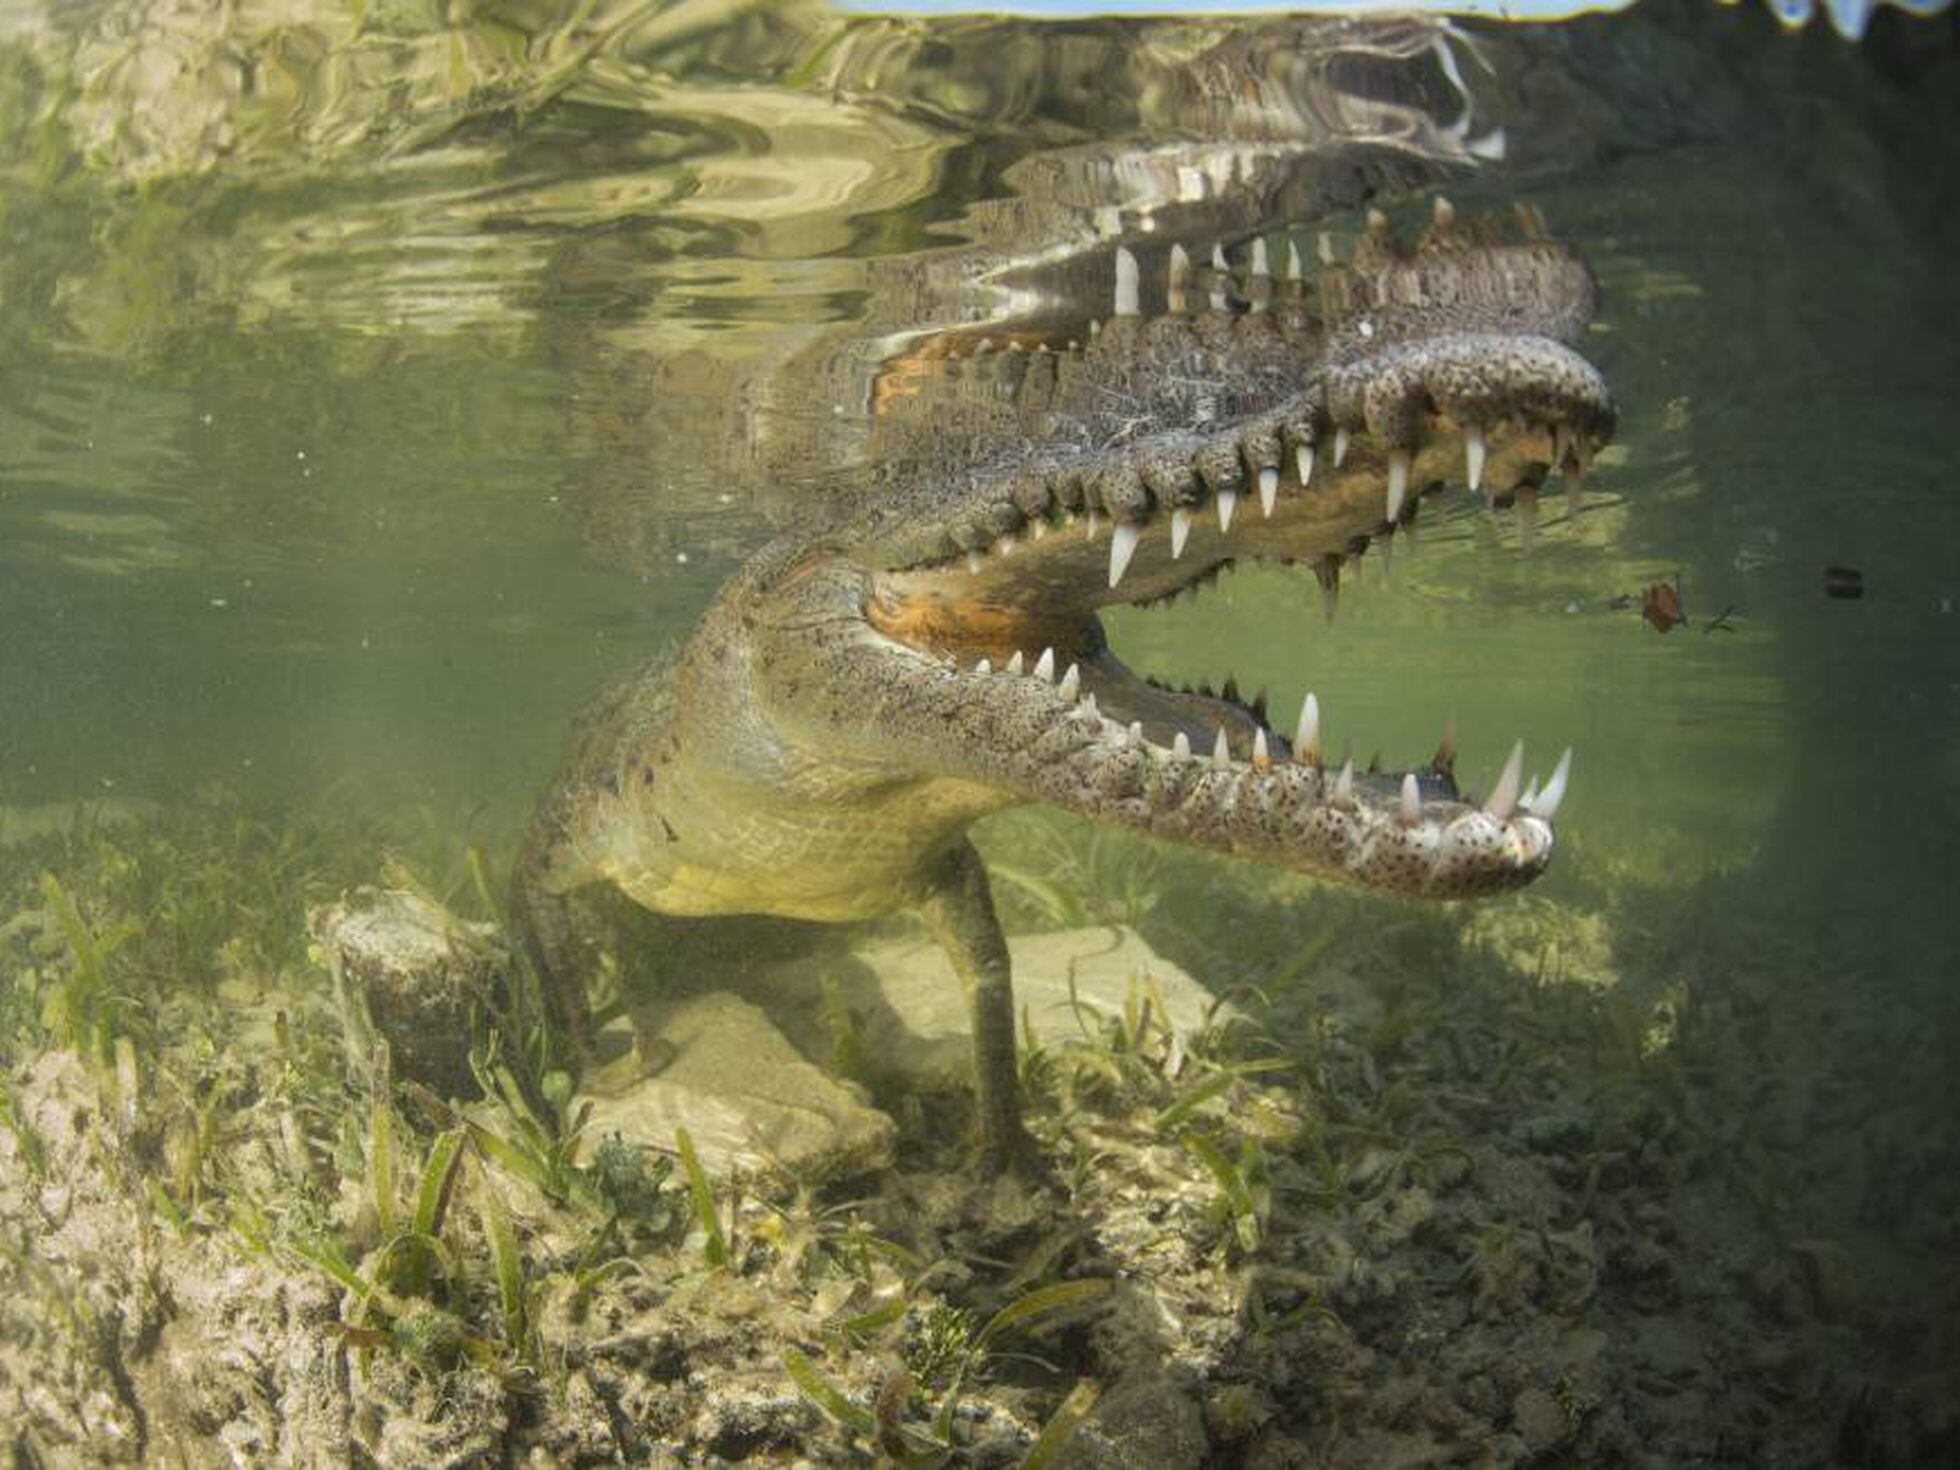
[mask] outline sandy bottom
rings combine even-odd
[[[826,1057],[898,1126],[892,1165],[819,1183],[779,1168],[689,1171],[668,1137],[572,1148],[532,1038],[506,1033],[481,1071],[490,1097],[450,1101],[348,1054],[342,1016],[297,918],[335,874],[296,860],[246,917],[222,884],[212,910],[136,908],[104,852],[199,873],[181,835],[114,836],[9,849],[0,956],[10,979],[0,1092],[0,1436],[15,1466],[986,1465],[1153,1466],[1934,1466],[1960,1462],[1953,1228],[1950,1116],[1849,1117],[1848,1103],[1894,1043],[1898,1017],[1842,1016],[1841,989],[1768,941],[1738,946],[1718,980],[1681,961],[1681,983],[1631,995],[1601,980],[1620,952],[1606,920],[1528,898],[1363,942],[1340,918],[1260,993],[1236,992],[1244,1020],[1176,1034],[1143,986],[1127,1012],[1038,1027],[1023,1067],[1047,1172],[1032,1181],[971,1171],[962,1098],[899,1089],[836,1014]],[[200,977],[167,973],[196,944],[210,946]]]

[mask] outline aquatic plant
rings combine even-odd
[[[561,1112],[569,1088],[555,1089],[543,1112],[532,1104],[526,1086],[503,1056],[500,1035],[493,1030],[482,1047],[472,1048],[468,1061],[485,1099],[499,1120],[497,1129],[463,1116],[475,1144],[499,1167],[526,1182],[554,1203],[572,1203],[603,1212],[604,1205],[595,1195],[590,1181],[577,1164],[579,1141],[592,1108],[589,1099],[567,1116]],[[423,1089],[418,1091],[426,1103],[443,1106]]]
[[[51,1037],[85,1057],[99,1076],[112,1076],[129,1069],[115,1058],[119,1043],[128,1043],[138,1022],[133,996],[121,988],[111,969],[117,955],[139,932],[133,920],[122,918],[102,929],[91,928],[74,898],[51,870],[41,874],[40,885],[46,907],[67,947],[68,963],[57,979],[43,991],[40,1021]]]
[[[1244,1252],[1258,1250],[1271,1207],[1271,1192],[1266,1183],[1264,1153],[1255,1140],[1243,1140],[1236,1158],[1226,1154],[1217,1144],[1199,1132],[1187,1131],[1180,1141],[1200,1161],[1216,1182],[1219,1190],[1212,1211],[1214,1223]]]
[[[1086,1278],[1053,1283],[1024,1293],[997,1311],[975,1331],[970,1312],[941,1303],[932,1304],[922,1316],[918,1346],[907,1355],[907,1371],[884,1379],[875,1411],[853,1400],[795,1346],[785,1347],[782,1356],[786,1372],[802,1394],[837,1423],[859,1434],[876,1437],[882,1450],[897,1463],[922,1470],[946,1464],[962,1447],[957,1424],[963,1394],[1004,1335],[1033,1326],[1037,1321],[1097,1300],[1113,1289],[1113,1280]],[[1087,1418],[1099,1390],[1092,1384],[1077,1383],[1047,1421],[1023,1465],[1046,1465]],[[924,1392],[924,1425],[906,1421],[903,1410]]]
[[[829,1277],[874,1283],[881,1265],[915,1275],[923,1265],[911,1252],[876,1233],[860,1212],[860,1204],[851,1200],[825,1205],[809,1183],[795,1183],[787,1201],[759,1199],[764,1214],[749,1226],[749,1236],[772,1252],[772,1270],[780,1279],[808,1284]],[[848,1335],[859,1335],[886,1324],[904,1311],[903,1299],[895,1299],[884,1307],[847,1320],[840,1329]]]
[[[46,1145],[29,1120],[22,1116],[4,1077],[0,1075],[0,1128],[5,1128],[15,1141],[17,1153],[30,1178],[37,1180],[45,1177],[48,1159]]]
[[[657,1228],[666,1222],[668,1200],[665,1185],[673,1169],[672,1159],[644,1145],[629,1143],[615,1133],[599,1142],[585,1167],[585,1177],[615,1219],[634,1220]]]
[[[536,1356],[530,1293],[527,1285],[525,1265],[508,1210],[496,1188],[479,1173],[474,1199],[490,1256],[505,1340],[512,1353],[528,1358]]]
[[[712,1268],[724,1268],[730,1263],[731,1251],[728,1237],[723,1230],[713,1192],[688,1131],[684,1127],[676,1129],[676,1146],[697,1222],[703,1234],[702,1254],[706,1264]],[[731,1203],[730,1217],[734,1219],[734,1208]]]

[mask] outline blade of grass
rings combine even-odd
[[[705,1233],[704,1258],[711,1267],[722,1268],[728,1261],[728,1246],[719,1221],[712,1190],[689,1133],[685,1128],[676,1129],[676,1143],[698,1219]]]
[[[1086,1278],[1057,1283],[1030,1292],[1004,1307],[987,1322],[973,1341],[974,1352],[982,1351],[1003,1332],[1041,1316],[1105,1295],[1115,1284],[1110,1278]]]
[[[477,1203],[492,1261],[504,1323],[506,1341],[513,1351],[522,1351],[526,1342],[526,1304],[523,1263],[509,1214],[501,1197],[485,1175],[479,1171],[475,1178]]]
[[[396,1217],[393,1118],[390,1096],[391,1061],[387,1042],[383,1040],[376,1042],[373,1061],[368,1154],[369,1182],[381,1238],[385,1239],[396,1234]]]
[[[880,1306],[847,1318],[838,1324],[837,1330],[846,1337],[859,1338],[875,1333],[903,1318],[911,1303],[901,1295]]]
[[[1028,1293],[999,1310],[973,1338],[955,1368],[935,1421],[936,1432],[941,1441],[950,1444],[953,1424],[965,1379],[993,1340],[1005,1331],[1039,1317],[1102,1296],[1114,1286],[1113,1280],[1106,1278],[1086,1278],[1080,1280],[1060,1282]]]
[[[1225,1092],[1242,1077],[1283,1070],[1294,1064],[1288,1059],[1273,1058],[1241,1063],[1225,1068],[1195,1085],[1161,1111],[1152,1122],[1158,1135],[1165,1135],[1190,1117],[1207,1102]]]
[[[1046,1422],[1022,1464],[1021,1470],[1045,1470],[1074,1436],[1091,1412],[1099,1396],[1100,1386],[1091,1379],[1078,1380],[1071,1391]]]
[[[781,1355],[785,1368],[801,1393],[835,1421],[857,1432],[868,1435],[877,1431],[876,1418],[870,1410],[852,1401],[839,1389],[797,1347],[785,1345]]]
[[[437,1137],[425,1164],[417,1192],[413,1229],[422,1234],[438,1237],[450,1202],[468,1131],[461,1127],[453,1127]]]

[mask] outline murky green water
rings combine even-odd
[[[1608,306],[1589,346],[1622,398],[1622,441],[1575,528],[1554,522],[1537,556],[1466,515],[1387,591],[1368,577],[1330,628],[1295,579],[1258,572],[1191,613],[1122,616],[1119,640],[1153,671],[1270,686],[1288,709],[1311,683],[1358,752],[1421,750],[1455,711],[1473,770],[1493,766],[1514,735],[1581,752],[1575,846],[1662,879],[1793,861],[1793,878],[1843,878],[1842,861],[1804,861],[1772,832],[1797,821],[1912,887],[1943,870],[1903,851],[1942,840],[1942,822],[1897,820],[1952,801],[1952,511],[1933,474],[1954,351],[1944,335],[1952,175],[1941,33],[1891,27],[1865,54],[1734,17],[1678,15],[1482,36],[1469,97],[1423,97],[1443,34],[1342,35],[1337,27],[1247,25],[1248,81],[1278,100],[1265,116],[1201,94],[1183,68],[1224,33],[1186,26],[913,25],[763,10],[557,31],[533,21],[449,33],[408,13],[361,31],[309,14],[226,42],[164,19],[24,24],[11,52],[1,522],[6,627],[0,783],[12,803],[162,796],[209,779],[284,801],[334,788],[382,807],[406,794],[515,821],[581,692],[644,649],[684,633],[720,578],[797,496],[796,468],[850,452],[848,429],[797,453],[798,423],[771,403],[772,371],[823,333],[842,335],[900,263],[951,255],[978,208],[1031,193],[1028,252],[1081,242],[1128,185],[1044,187],[1043,150],[1148,150],[1204,134],[1350,159],[1372,145],[1413,183],[1444,178],[1467,205],[1528,195],[1596,265]],[[1692,623],[1664,640],[1608,601],[1678,572]],[[1885,738],[1896,791],[1874,789],[1871,753],[1848,731],[1866,716]],[[1504,128],[1506,160],[1478,160],[1447,132],[1468,106],[1469,136]],[[1827,601],[1822,569],[1843,562],[1867,574],[1862,602]],[[1147,100],[1096,94],[1098,65],[1159,83]],[[1326,53],[1295,76],[1274,56]],[[61,78],[86,78],[80,99],[59,105]],[[215,60],[251,55],[250,84]],[[984,248],[1009,249],[993,212]]]
[[[1804,962],[1797,1056],[1826,1086],[1798,1137],[1778,1133],[1806,1231],[1835,1228],[1951,1292],[1956,938],[1951,892],[1960,857],[1960,507],[1946,473],[1960,354],[1960,64],[1950,24],[1882,15],[1864,46],[1780,33],[1762,14],[1671,4],[1545,30],[1318,23],[922,23],[710,5],[584,8],[571,24],[511,5],[453,29],[413,4],[210,23],[162,5],[19,12],[0,37],[0,843],[99,800],[171,806],[216,785],[271,813],[334,811],[412,844],[441,829],[506,852],[588,691],[692,624],[720,581],[857,441],[862,395],[815,403],[784,365],[869,333],[985,305],[943,262],[1093,248],[1114,218],[1133,236],[1150,226],[1123,158],[1229,140],[1326,185],[1243,206],[1237,233],[1289,224],[1352,234],[1361,170],[1413,210],[1440,183],[1467,209],[1528,197],[1599,272],[1606,306],[1585,347],[1616,389],[1621,432],[1574,517],[1552,496],[1536,548],[1463,505],[1384,586],[1371,564],[1326,626],[1311,578],[1248,570],[1196,606],[1117,614],[1111,629],[1133,665],[1180,680],[1235,675],[1288,710],[1315,688],[1336,743],[1407,759],[1456,715],[1471,784],[1484,784],[1519,733],[1544,766],[1566,744],[1578,751],[1559,864],[1532,897],[1611,931],[1589,962],[1641,995],[1723,996],[1730,967]],[[1180,856],[1158,855],[1160,945],[1255,980],[1285,960],[1285,935],[1208,931],[1201,902],[1178,899]],[[1663,638],[1620,600],[1677,573],[1691,622]],[[1203,885],[1281,886],[1301,933],[1316,922],[1312,888],[1193,859]],[[984,839],[1010,862],[1034,828],[1014,817]],[[1827,566],[1862,572],[1862,599],[1826,597]],[[1349,204],[1303,219],[1288,206],[1319,196]],[[1362,923],[1400,921],[1398,905],[1361,903]]]

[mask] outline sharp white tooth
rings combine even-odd
[[[1397,449],[1389,453],[1386,501],[1386,519],[1392,524],[1399,520],[1407,491],[1412,462],[1412,456],[1409,450]]]
[[[1296,761],[1319,763],[1320,710],[1316,696],[1309,691],[1305,697],[1293,744],[1293,752]]]
[[[1263,515],[1269,519],[1275,510],[1279,479],[1279,472],[1277,468],[1264,468],[1259,471],[1258,482],[1258,490]]]
[[[1132,722],[1128,728],[1128,738],[1131,744],[1140,746],[1144,743],[1143,728],[1140,722]]]
[[[1265,730],[1262,728],[1255,731],[1253,746],[1252,764],[1256,770],[1264,770],[1270,767],[1271,761],[1268,738]]]
[[[1215,768],[1222,771],[1230,769],[1231,761],[1229,745],[1225,731],[1221,726],[1217,733],[1212,754],[1212,762]]]
[[[1228,272],[1229,266],[1223,249],[1222,242],[1215,242],[1211,254],[1211,264],[1214,270],[1221,273]]]
[[[1320,263],[1324,266],[1333,266],[1336,262],[1336,256],[1330,234],[1324,230],[1317,234],[1317,252]]]
[[[1009,675],[1020,676],[1025,673],[1025,662],[1023,653],[1017,649],[1011,656],[1004,668]]]
[[[978,662],[972,671],[977,675],[989,675],[993,672],[990,660],[983,657]]]
[[[1531,804],[1532,815],[1548,820],[1554,817],[1566,792],[1571,763],[1572,751],[1568,747],[1561,756],[1544,788]]]
[[[1174,508],[1171,515],[1171,548],[1173,561],[1180,557],[1187,542],[1193,518],[1191,513],[1186,507]]]
[[[1352,798],[1354,767],[1353,762],[1350,758],[1343,765],[1335,780],[1333,795],[1335,800],[1346,800]]]
[[[1037,519],[1032,523],[1031,534],[1033,540],[1040,541],[1044,539],[1048,533],[1049,527],[1045,519]]]
[[[1121,317],[1134,317],[1140,315],[1139,298],[1139,270],[1136,258],[1128,249],[1119,247],[1116,252],[1115,261],[1116,282],[1115,286],[1114,315]]]
[[[1172,244],[1169,255],[1167,298],[1167,308],[1171,314],[1183,314],[1186,309],[1186,294],[1189,275],[1189,256],[1182,244]]]
[[[1300,483],[1304,487],[1310,484],[1315,462],[1315,446],[1309,442],[1296,447],[1296,462]]]
[[[1333,451],[1333,464],[1337,469],[1342,465],[1345,459],[1349,443],[1349,431],[1345,428],[1336,428]]]
[[[1076,700],[1080,689],[1081,680],[1078,666],[1072,662],[1058,684],[1058,693],[1064,701],[1072,703]]]
[[[1405,824],[1413,825],[1418,822],[1421,816],[1421,797],[1416,775],[1412,772],[1405,774],[1401,784],[1400,795],[1400,815]]]
[[[1092,509],[1085,513],[1085,539],[1092,540],[1098,535],[1100,528],[1100,519],[1098,513]]]
[[[997,539],[993,548],[999,555],[1006,556],[1011,555],[1018,549],[1018,544],[1014,536],[1008,535]]]
[[[1172,746],[1172,753],[1174,757],[1181,760],[1189,758],[1191,753],[1189,741],[1184,731],[1180,730],[1175,734]]]
[[[1053,683],[1055,676],[1055,656],[1052,646],[1044,649],[1034,665],[1033,675],[1045,683]]]
[[[1099,707],[1094,693],[1091,692],[1083,696],[1077,707],[1078,712],[1099,721],[1101,717]]]
[[[1495,786],[1485,804],[1484,810],[1499,821],[1507,820],[1514,810],[1519,792],[1522,769],[1522,740],[1515,743]]]
[[[1112,538],[1109,563],[1109,586],[1113,589],[1117,587],[1125,573],[1142,538],[1142,528],[1135,523],[1123,522],[1115,527]]]
[[[977,550],[972,550],[967,553],[966,563],[970,574],[977,574],[983,569],[983,554]]]
[[[1237,492],[1231,489],[1222,489],[1217,492],[1216,503],[1220,534],[1228,532],[1236,508]]]
[[[1464,430],[1467,484],[1473,492],[1481,489],[1487,450],[1487,443],[1483,427],[1471,424]]]
[[[1263,237],[1255,237],[1252,242],[1251,253],[1250,274],[1255,277],[1266,278],[1271,276],[1267,243]]]
[[[1297,242],[1289,239],[1288,243],[1287,280],[1298,281],[1303,278],[1303,264]]]

